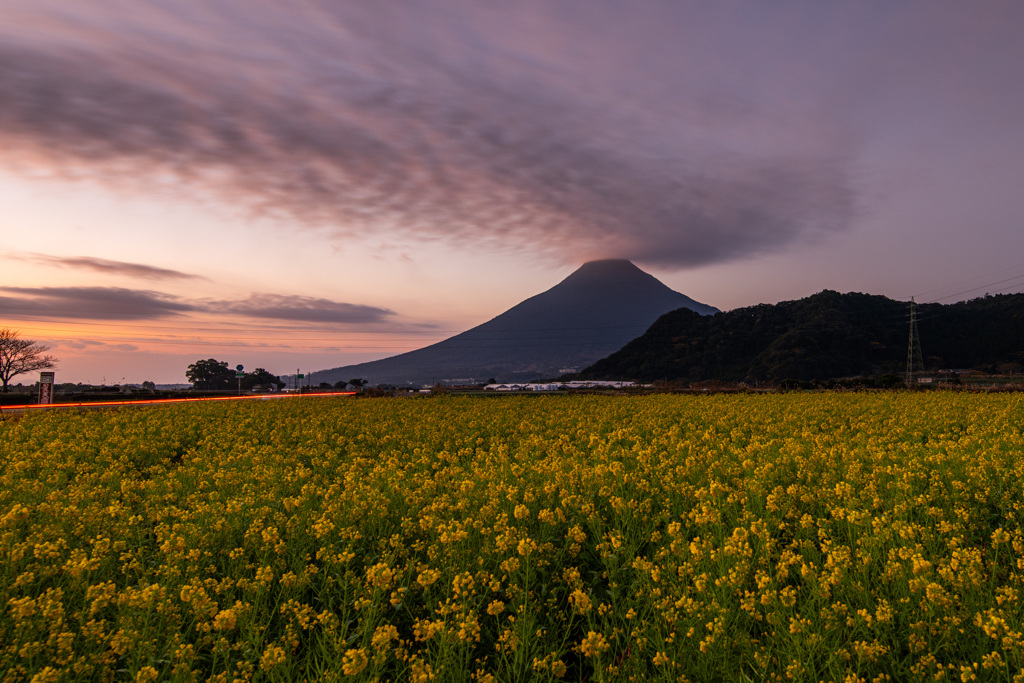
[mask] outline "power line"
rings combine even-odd
[[[916,293],[912,298],[918,297],[948,288],[958,286],[984,278],[988,277],[997,273],[1002,273],[1008,270],[1014,270],[1024,268],[1024,264],[1009,266],[998,269],[960,281]],[[939,300],[955,296],[958,294],[954,294],[941,297],[931,302],[933,303]],[[969,290],[965,290],[968,292],[983,288],[988,285],[981,285],[983,286]]]
[[[1019,275],[989,283],[941,297],[930,301],[927,303],[937,303],[944,300],[985,289],[989,289],[994,286],[1017,280],[1024,280],[1024,274]],[[1024,281],[1018,284],[1010,285],[998,291],[1004,291],[1008,289],[1012,289],[1018,286],[1024,286]]]

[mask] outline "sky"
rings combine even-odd
[[[800,298],[827,288],[946,303],[992,293],[1024,291],[1024,4],[1013,0],[795,1],[519,0],[509,3],[457,0],[381,0],[355,4],[322,0],[1,0],[0,5],[0,323],[52,347],[59,382],[184,382],[188,364],[207,357],[282,374],[314,371],[410,351],[463,331],[558,283],[586,260],[628,258],[679,292],[723,310]]]

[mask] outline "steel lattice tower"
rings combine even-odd
[[[906,378],[906,386],[912,386],[915,368],[923,372],[923,361],[917,324],[916,309],[916,304],[912,296],[910,304],[910,324],[908,344]]]

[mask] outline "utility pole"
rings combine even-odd
[[[915,370],[915,365],[919,370],[923,371],[923,359],[917,325],[916,308],[916,304],[912,296],[910,304],[910,324],[908,344],[906,378],[906,384],[909,388],[912,384]]]

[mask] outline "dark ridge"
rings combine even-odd
[[[909,304],[882,296],[824,291],[803,299],[771,305],[765,304],[702,317],[682,308],[661,316],[644,334],[576,375],[580,379],[626,379],[638,381],[670,380],[675,381],[775,382],[785,379],[805,381],[898,374],[905,370],[909,330]],[[975,369],[990,372],[1020,372],[1024,367],[1024,293],[986,297],[950,305],[926,304],[917,306],[919,336],[926,371]]]

